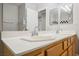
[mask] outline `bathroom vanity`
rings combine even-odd
[[[2,39],[4,46],[4,56],[14,56],[18,55],[19,57],[19,55],[24,56],[72,56],[76,55],[76,47],[77,35],[75,33],[72,33],[68,34],[60,34],[56,35],[58,34],[54,34],[51,36],[55,36],[55,39],[50,40],[50,37],[49,40],[43,41],[39,41],[33,42],[35,41],[30,42],[30,41],[21,40],[20,38],[26,38],[26,36],[13,38],[6,38]]]
[[[76,52],[76,38],[77,40],[76,35],[72,35],[74,36],[64,38],[63,40],[60,40],[56,42],[52,43],[47,46],[44,47],[40,49],[38,49],[29,53],[24,54],[24,56],[73,56],[77,54],[75,54]]]

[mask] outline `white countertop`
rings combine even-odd
[[[72,33],[68,34],[67,35],[65,34],[53,34],[51,35],[57,37],[53,40],[46,41],[32,42],[21,40],[21,38],[28,38],[24,35],[19,37],[5,38],[2,38],[2,41],[5,43],[3,44],[7,44],[6,45],[14,54],[15,55],[22,55],[26,53],[28,53],[32,51],[43,47],[48,45],[52,43],[60,40],[66,37],[71,36],[77,33]]]

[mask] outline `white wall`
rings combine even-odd
[[[2,4],[0,2],[0,31],[2,31]]]
[[[38,4],[36,3],[26,3],[26,8],[31,8],[29,9],[36,10],[36,12],[38,8]]]
[[[75,24],[75,28],[77,32],[77,33],[79,37],[79,3],[75,3],[73,6],[73,20]]]
[[[75,29],[77,33],[78,38],[77,43],[77,50],[79,54],[79,3],[77,4],[76,2],[73,6],[73,19],[75,20],[73,20],[75,24]]]
[[[37,9],[39,11],[42,9],[48,9],[46,8],[51,9],[52,9],[58,6],[56,5],[58,4],[52,3],[40,3],[36,6],[38,6]]]
[[[38,16],[37,11],[33,10],[29,8],[27,8],[27,30],[32,31],[33,31],[35,26],[38,26]]]
[[[3,30],[6,31],[13,31],[11,30],[15,31],[18,30],[18,7],[15,5],[13,5],[6,3],[4,4],[3,5]]]

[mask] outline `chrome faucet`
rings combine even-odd
[[[59,28],[59,29],[56,30],[56,33],[59,33],[63,30]]]
[[[38,35],[38,26],[35,26],[33,31],[32,32],[32,36],[37,35]]]

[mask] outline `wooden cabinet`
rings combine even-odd
[[[13,54],[11,50],[6,46],[4,46],[4,56],[13,56]]]
[[[64,45],[62,46],[64,46],[64,50],[67,49],[68,45],[67,38],[63,41]]]
[[[74,43],[76,40],[77,39],[75,35],[71,37],[71,43]]]
[[[77,55],[76,54],[76,46],[77,45],[73,44],[73,56]]]
[[[64,56],[71,56],[76,55],[76,44],[77,36],[75,34],[74,36],[68,37],[63,39],[61,43],[59,40],[59,43],[57,42],[56,41],[53,45],[55,46],[51,46],[51,47],[47,49],[45,54],[47,54],[47,56],[61,56],[59,55]]]
[[[36,55],[37,56],[44,56],[44,52],[41,53]]]
[[[66,50],[61,56],[67,56],[68,54]]]
[[[68,56],[72,56],[73,54],[73,49],[72,44],[68,49]]]
[[[40,49],[38,49],[29,53],[24,54],[23,56],[44,56],[45,54],[44,48]]]
[[[0,42],[0,56],[4,55],[3,54],[3,45],[1,41]]]
[[[63,50],[63,48],[62,43],[60,43],[55,46],[51,47],[48,49],[47,50],[47,56],[59,56]]]
[[[76,54],[76,42],[74,42],[72,46],[73,46],[73,56],[77,55]]]
[[[72,47],[73,55],[74,57],[76,54],[76,48],[77,40],[77,36],[75,35],[71,37],[71,41],[72,45],[73,49]]]
[[[71,37],[69,37],[68,40],[68,46],[72,45],[71,44]]]

